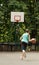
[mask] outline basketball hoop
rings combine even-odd
[[[19,15],[15,15],[14,18],[15,22],[19,22],[21,20],[21,16]]]

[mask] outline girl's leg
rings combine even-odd
[[[23,57],[25,58],[26,56],[26,51],[24,50],[22,50]]]
[[[26,48],[26,47],[24,43],[23,43],[21,47],[22,49],[21,59],[24,59],[26,56],[26,50],[25,52]]]

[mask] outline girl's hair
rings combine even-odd
[[[26,29],[26,32],[29,32],[29,29]]]

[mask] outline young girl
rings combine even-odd
[[[30,37],[29,30],[27,28],[26,31],[20,38],[21,42],[21,46],[22,52],[21,58],[22,60],[25,56],[26,58],[26,48],[28,43],[30,39]]]

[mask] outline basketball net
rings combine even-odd
[[[15,21],[18,22],[21,20],[21,16],[17,15],[15,15],[14,18]]]

